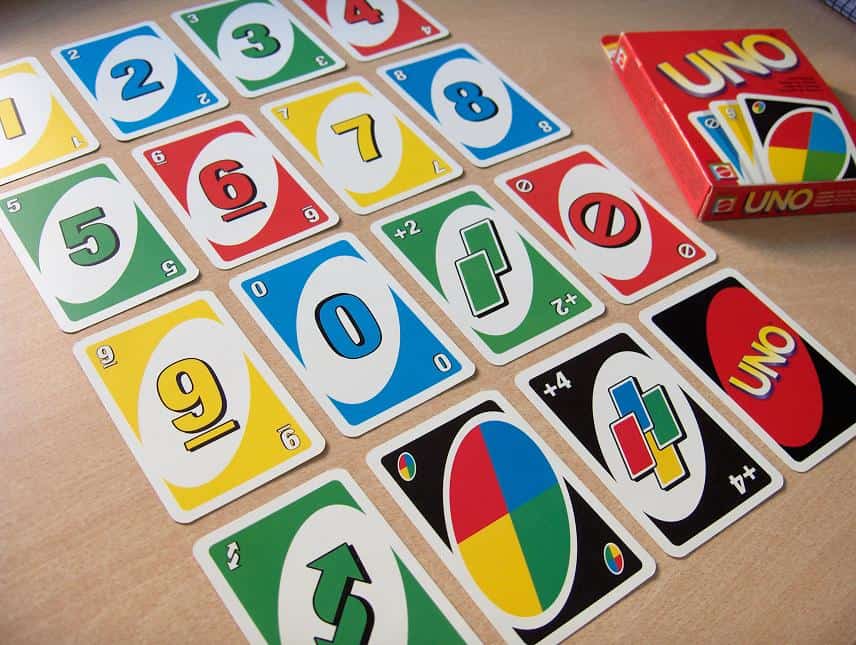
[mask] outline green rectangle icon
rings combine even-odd
[[[473,315],[477,317],[485,315],[502,306],[506,303],[506,298],[491,264],[487,250],[482,249],[475,253],[455,261],[456,268]]]
[[[682,438],[683,431],[672,410],[662,386],[658,385],[643,394],[643,402],[653,424],[652,434],[658,447],[662,449]]]
[[[461,235],[465,247],[469,253],[475,253],[480,250],[484,250],[487,254],[490,265],[496,275],[502,275],[509,270],[508,258],[501,244],[493,222],[489,219],[484,219],[461,230]]]

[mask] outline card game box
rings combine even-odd
[[[856,123],[789,34],[781,28],[701,31],[637,32],[603,36],[602,44],[614,68],[651,133],[697,217],[702,220],[856,211]]]

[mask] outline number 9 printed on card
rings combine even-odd
[[[444,49],[379,68],[378,73],[418,111],[436,126],[440,131],[470,161],[478,167],[486,167],[570,135],[569,128],[502,72],[469,45],[455,45]]]

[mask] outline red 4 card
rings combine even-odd
[[[338,216],[252,122],[246,116],[236,115],[136,148],[134,154],[135,158],[214,265],[221,269],[228,269],[290,244],[333,226],[339,221]]]
[[[619,302],[629,305],[715,260],[715,252],[591,146],[576,146],[500,176],[495,181],[513,200]]]
[[[441,39],[449,35],[448,30],[425,11],[408,0],[297,0],[297,4],[314,20],[344,47],[357,60],[368,61]]]

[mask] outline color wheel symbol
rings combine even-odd
[[[416,466],[415,459],[411,453],[407,452],[403,452],[398,456],[397,463],[398,473],[402,480],[409,482],[415,478],[416,470]]]
[[[624,569],[624,558],[621,549],[615,543],[609,542],[604,546],[603,553],[604,562],[610,572],[616,576],[621,574]]]
[[[779,182],[821,181],[839,179],[847,167],[850,157],[849,138],[841,126],[828,112],[814,108],[803,108],[787,114],[773,126],[766,140],[767,160],[774,179]]]
[[[677,445],[686,435],[674,411],[665,388],[661,385],[656,385],[643,392],[635,377],[631,376],[609,387],[609,393],[619,418],[610,424],[610,429],[631,480],[638,481],[653,472],[661,489],[668,490],[688,477],[689,473]]]

